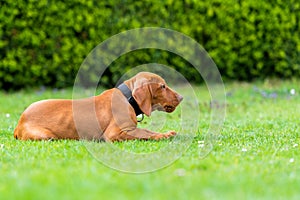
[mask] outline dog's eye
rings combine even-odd
[[[163,84],[161,84],[161,89],[164,89],[165,87],[165,85]]]

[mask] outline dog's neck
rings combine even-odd
[[[131,78],[131,79],[124,81],[123,84],[124,84],[128,87],[130,91],[133,91],[134,89],[134,85],[136,80],[134,79],[136,78]]]
[[[131,106],[134,108],[136,115],[137,116],[141,114],[144,114],[139,107],[136,101],[133,97],[132,95],[132,91],[130,89],[127,85],[128,84],[123,83],[121,84],[117,87],[123,94],[127,99]]]

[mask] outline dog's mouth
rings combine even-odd
[[[157,104],[152,106],[152,111],[156,110],[161,111],[163,111],[169,113],[173,112],[175,109],[177,107],[172,105],[166,104],[162,106],[161,104]]]
[[[164,109],[167,113],[170,113],[174,111],[175,109],[175,107],[171,105],[166,105],[165,104]]]

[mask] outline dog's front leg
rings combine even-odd
[[[158,140],[172,137],[176,135],[176,132],[174,131],[170,131],[166,133],[159,133],[151,131],[144,129],[139,128],[135,128],[135,129],[128,131],[122,131],[122,133],[117,136],[119,137],[112,139],[115,140],[120,141],[124,140],[128,140],[141,139],[146,140],[150,139],[154,140]]]

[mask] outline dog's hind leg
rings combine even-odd
[[[33,128],[28,127],[21,129],[16,129],[14,133],[14,137],[17,139],[24,140],[46,140],[57,139],[59,138],[55,135],[49,130],[42,128]]]

